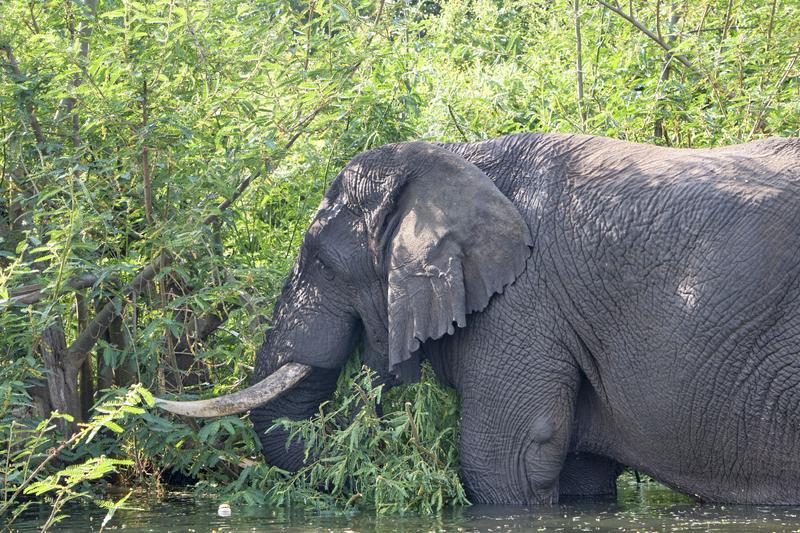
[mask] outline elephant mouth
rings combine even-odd
[[[159,407],[170,412],[186,416],[203,418],[224,416],[244,412],[265,404],[277,398],[297,384],[311,372],[314,367],[298,363],[287,363],[257,383],[243,390],[215,398],[203,400],[189,401],[174,401],[156,398],[154,403]]]

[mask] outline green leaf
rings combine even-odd
[[[114,422],[110,421],[106,421],[102,424],[106,427],[110,429],[116,433],[123,433],[124,429],[120,426]]]

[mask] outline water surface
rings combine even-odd
[[[195,501],[190,498],[171,496],[158,500],[141,497],[128,499],[129,509],[119,510],[104,530],[134,532],[308,532],[339,531],[373,533],[406,532],[410,533],[449,531],[466,532],[539,531],[613,531],[617,532],[694,531],[743,532],[762,531],[800,531],[800,508],[727,506],[700,504],[654,483],[632,483],[620,483],[620,495],[616,502],[594,503],[571,503],[550,507],[537,508],[484,506],[449,509],[438,516],[379,517],[373,513],[365,512],[350,516],[336,516],[317,513],[258,507],[232,507],[232,516],[225,518],[217,516],[217,503]],[[73,506],[66,511],[71,515],[55,527],[54,531],[70,533],[98,531],[104,515],[103,510],[87,506]],[[49,509],[30,509],[11,526],[12,531],[36,531],[45,520]]]

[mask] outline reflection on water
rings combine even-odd
[[[274,532],[339,531],[362,532],[426,532],[449,531],[472,532],[533,531],[714,531],[737,532],[766,531],[800,531],[800,508],[702,505],[653,483],[624,483],[617,503],[576,503],[540,508],[481,506],[451,509],[436,517],[378,517],[370,513],[363,513],[347,517],[255,507],[232,507],[232,516],[225,518],[217,516],[217,505],[209,502],[195,502],[189,499],[169,498],[156,502],[141,498],[137,501],[129,500],[129,509],[119,511],[105,530],[133,532],[209,532]],[[102,510],[85,507],[74,507],[69,511],[71,516],[56,526],[58,532],[76,532],[97,531],[104,515]],[[36,531],[46,518],[47,509],[41,509],[41,514],[31,509],[13,524],[12,531]]]

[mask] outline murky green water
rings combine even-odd
[[[430,532],[447,531],[470,532],[539,531],[715,531],[735,532],[770,531],[800,531],[800,508],[779,508],[701,505],[653,483],[638,485],[632,483],[623,486],[617,503],[568,504],[547,508],[531,508],[478,506],[448,510],[438,517],[378,517],[368,512],[348,517],[322,515],[311,512],[288,512],[283,509],[234,507],[229,518],[218,517],[216,504],[195,502],[191,500],[172,497],[161,501],[150,501],[142,497],[129,505],[133,508],[118,511],[105,530],[133,532],[224,532],[304,532],[308,531],[393,532]],[[101,510],[85,507],[74,507],[68,510],[71,516],[56,526],[55,531],[64,532],[98,531],[104,514]],[[38,531],[38,526],[46,519],[46,509],[30,510],[12,525],[12,531]]]

